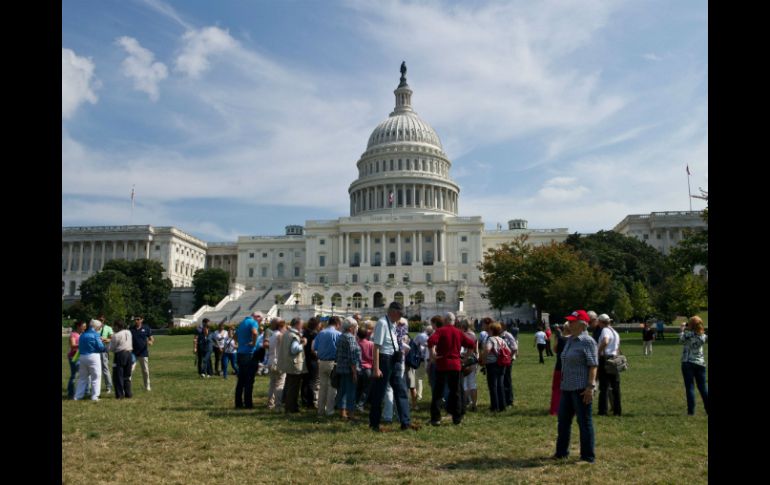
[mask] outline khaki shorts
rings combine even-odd
[[[417,382],[415,369],[413,369],[409,368],[406,373],[406,377],[407,387],[410,389],[415,389],[416,387],[416,382]]]

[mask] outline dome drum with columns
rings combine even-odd
[[[366,150],[357,163],[359,177],[349,187],[351,216],[392,212],[419,212],[458,215],[459,186],[449,177],[451,162],[444,152],[438,136],[431,126],[420,118],[411,107],[411,91],[403,75],[400,86],[394,91],[396,102],[395,108],[388,118],[379,124],[371,134]]]

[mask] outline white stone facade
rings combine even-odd
[[[668,212],[654,212],[647,214],[628,215],[614,227],[613,231],[635,238],[648,244],[666,255],[670,254],[672,248],[681,242],[684,237],[684,230],[705,230],[707,226],[700,211],[670,211]]]
[[[161,262],[165,270],[164,277],[170,278],[175,287],[188,287],[192,285],[192,276],[196,270],[204,267],[207,243],[173,227],[156,227],[149,225],[122,226],[62,227],[62,296],[79,296],[80,283],[102,269],[105,263],[114,259],[125,259],[131,261],[139,259],[149,259]]]

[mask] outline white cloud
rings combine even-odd
[[[223,30],[217,27],[206,27],[199,30],[191,30],[185,33],[183,39],[186,45],[181,53],[176,60],[176,69],[191,77],[196,78],[210,67],[209,57],[235,48],[239,45],[237,41],[231,37],[227,30]]]
[[[123,47],[129,55],[121,64],[123,74],[133,79],[135,89],[147,93],[152,101],[157,101],[159,97],[159,92],[158,83],[168,76],[168,72],[166,66],[160,62],[154,62],[154,54],[150,51],[142,47],[136,39],[124,36],[117,39],[116,42]]]
[[[663,58],[653,53],[645,53],[642,57],[645,59],[652,61],[659,61]]]
[[[100,87],[100,82],[94,78],[95,64],[88,58],[78,56],[70,49],[62,48],[62,119],[68,119],[72,117],[80,104],[87,101],[94,105],[98,99],[94,91]]]
[[[157,12],[171,19],[176,22],[187,30],[192,30],[192,26],[183,20],[178,14],[171,6],[160,0],[141,0],[143,3]]]

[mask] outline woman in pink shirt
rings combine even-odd
[[[368,398],[373,362],[373,348],[374,344],[368,339],[371,333],[363,324],[358,330],[357,340],[361,350],[361,362],[362,372],[358,375],[356,395],[357,409],[360,413],[364,411],[364,406]]]
[[[74,325],[69,339],[70,349],[67,355],[70,367],[71,373],[67,388],[68,399],[73,399],[75,392],[75,382],[79,368],[79,353],[75,359],[75,357],[79,349],[79,340],[80,336],[86,329],[86,321],[77,321]]]

